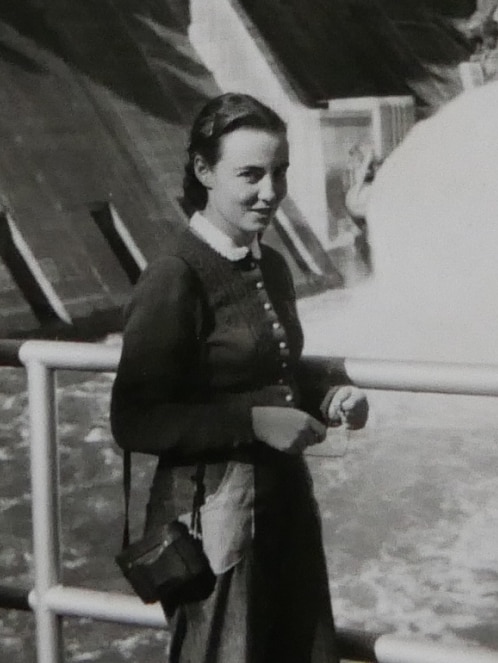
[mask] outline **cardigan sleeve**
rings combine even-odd
[[[199,362],[202,345],[199,328],[200,306],[199,290],[194,273],[185,261],[175,256],[167,256],[151,264],[143,274],[135,288],[131,303],[126,313],[122,352],[113,388],[111,406],[111,427],[117,443],[124,449],[155,454],[167,454],[181,462],[194,462],[212,455],[227,454],[252,443],[253,437],[250,403],[241,398],[231,403],[210,403],[206,394],[202,395]]]
[[[353,384],[346,372],[343,360],[339,358],[318,356],[305,356],[300,359],[297,370],[297,378],[301,393],[302,408],[314,416],[328,424],[328,408],[339,387]]]

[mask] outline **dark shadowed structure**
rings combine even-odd
[[[0,127],[2,142],[0,169],[0,336],[94,337],[121,327],[121,308],[144,264],[154,256],[159,246],[188,222],[180,195],[188,127],[201,104],[220,90],[188,40],[189,6],[188,0],[3,0],[0,9],[0,73],[2,77]],[[317,106],[323,99],[349,96],[415,94],[421,115],[455,93],[454,65],[468,57],[470,45],[451,22],[474,12],[474,1],[425,2],[384,0],[230,0],[247,12],[307,106]],[[288,257],[300,293],[343,284],[341,277],[311,230],[303,241],[326,277],[320,280],[307,268],[285,230],[277,225],[268,239]]]
[[[438,1],[424,0],[310,0],[304,3],[299,0],[241,0],[242,5],[257,25],[264,39],[270,43],[284,65],[291,79],[310,103],[318,103],[322,100],[343,97],[411,94],[415,96],[422,114],[454,95],[458,85],[454,78],[454,66],[469,57],[471,46],[467,39],[453,26],[453,20],[469,16],[474,12],[476,4],[473,0]]]

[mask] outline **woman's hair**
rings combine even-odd
[[[221,140],[223,136],[241,128],[261,129],[275,133],[286,133],[286,125],[277,113],[250,95],[237,93],[226,93],[210,100],[201,110],[194,121],[191,131],[188,152],[189,159],[186,165],[183,183],[184,203],[187,212],[204,209],[207,202],[207,191],[197,178],[194,171],[194,160],[196,155],[200,155],[210,167],[215,166],[221,156],[220,152]]]

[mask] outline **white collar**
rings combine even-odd
[[[237,261],[246,257],[250,250],[257,261],[261,258],[261,251],[257,235],[250,247],[236,245],[232,238],[231,238],[211,223],[207,218],[197,211],[192,216],[190,222],[190,228],[196,234],[214,250],[225,258],[231,261]]]

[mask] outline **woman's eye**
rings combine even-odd
[[[280,179],[285,178],[287,173],[288,168],[288,164],[279,168],[275,170],[274,176],[276,179]]]
[[[254,171],[242,171],[241,175],[247,182],[251,183],[255,183],[260,179],[260,175],[258,172]]]

